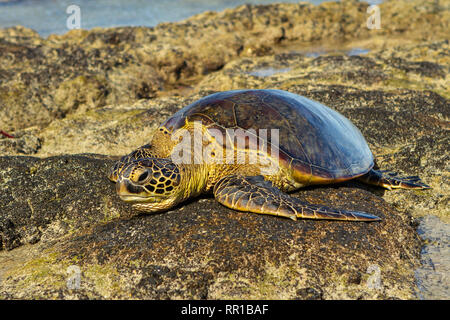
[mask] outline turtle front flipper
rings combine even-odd
[[[431,187],[423,183],[419,177],[417,176],[399,177],[397,173],[372,169],[366,174],[358,178],[361,181],[365,183],[378,186],[383,187],[390,190],[395,188],[408,189],[430,189]]]
[[[246,176],[233,175],[222,178],[214,187],[214,194],[217,201],[229,208],[242,211],[286,217],[296,220],[297,218],[342,220],[353,221],[373,221],[382,220],[378,217],[364,212],[351,211],[335,209],[324,206],[311,204],[290,196],[273,186],[271,182],[264,180],[263,176]]]
[[[117,182],[119,173],[122,168],[127,164],[135,160],[139,159],[157,157],[157,156],[152,149],[151,144],[143,145],[129,154],[124,156],[118,161],[114,165],[110,170],[108,176],[109,180],[113,182]]]

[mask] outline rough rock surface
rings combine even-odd
[[[288,219],[237,212],[224,208],[210,198],[197,199],[181,207],[162,214],[133,216],[131,208],[120,201],[114,191],[114,185],[104,180],[112,161],[90,155],[52,157],[44,159],[25,157],[1,157],[1,177],[8,185],[0,196],[2,211],[0,223],[2,249],[9,250],[25,244],[19,251],[32,246],[25,263],[9,251],[0,252],[3,280],[0,295],[4,298],[46,297],[51,298],[167,298],[269,298],[274,299],[319,298],[411,298],[414,279],[411,268],[417,266],[421,242],[411,225],[411,217],[398,211],[363,186],[352,183],[336,187],[307,189],[298,195],[303,198],[319,204],[325,199],[334,206],[371,212],[383,218],[381,223],[339,223],[327,221],[299,221],[295,223]],[[70,290],[66,287],[67,267],[77,265],[82,272],[80,290]],[[367,270],[372,264],[382,272],[382,287],[370,288],[371,274]]]
[[[307,4],[281,4],[265,6],[243,6],[218,13],[207,12],[179,23],[160,25],[154,28],[119,28],[76,31],[43,39],[31,30],[19,27],[0,30],[0,128],[5,134],[0,135],[0,270],[0,298],[139,298],[160,299],[189,298],[354,299],[413,298],[417,289],[413,273],[420,263],[421,241],[416,231],[417,217],[431,214],[449,220],[449,84],[448,1],[389,1],[381,5],[383,27],[380,31],[365,28],[367,4],[350,1],[315,6]],[[295,222],[286,219],[232,211],[220,205],[207,195],[162,214],[138,215],[116,196],[113,184],[106,179],[106,173],[114,158],[148,142],[154,129],[166,118],[180,108],[212,92],[238,88],[277,88],[300,94],[329,105],[353,121],[362,131],[382,168],[420,176],[434,189],[425,191],[385,191],[353,182],[325,187],[307,188],[293,194],[311,202],[370,212],[384,218],[380,223],[350,223],[302,220]],[[307,53],[334,43],[346,41],[345,47],[318,55]],[[346,49],[361,45],[372,50],[365,55],[350,55]],[[69,289],[67,283],[78,269],[80,273],[80,289]],[[374,281],[378,274],[382,277],[380,287]]]
[[[294,44],[300,48],[312,43],[340,43],[352,40],[362,40],[379,46],[382,38],[417,40],[445,39],[448,31],[449,11],[445,10],[446,2],[417,1],[411,4],[401,1],[391,1],[379,6],[384,16],[381,30],[368,29],[366,25],[368,4],[356,1],[329,2],[318,6],[306,3],[253,6],[246,5],[218,13],[210,12],[203,13],[179,23],[165,23],[153,28],[120,28],[85,30],[73,30],[61,36],[52,35],[44,40],[35,31],[21,27],[0,30],[0,129],[7,131],[17,130],[32,126],[45,126],[55,118],[63,118],[68,114],[81,112],[110,104],[127,103],[140,99],[152,98],[165,91],[187,85],[206,74],[219,70],[236,57],[268,55],[279,47]]]

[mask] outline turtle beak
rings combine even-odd
[[[126,202],[133,202],[137,203],[142,202],[157,202],[164,198],[162,195],[148,195],[143,186],[137,186],[127,180],[119,180],[116,184],[116,189],[117,193],[121,199]]]
[[[143,187],[132,184],[129,181],[125,180],[120,180],[116,182],[116,189],[117,193],[122,200],[127,202],[134,201],[132,202],[139,201],[144,201],[146,197],[145,196],[145,191]]]
[[[116,191],[117,193],[121,198],[126,197],[131,195],[128,190],[126,184],[122,181],[118,181],[116,184]]]

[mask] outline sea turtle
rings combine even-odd
[[[133,207],[140,211],[151,212],[166,210],[189,198],[211,191],[219,203],[236,210],[287,217],[295,220],[299,218],[369,221],[381,220],[376,216],[363,212],[337,209],[305,202],[286,193],[312,184],[328,184],[354,179],[386,188],[423,189],[430,188],[417,177],[398,177],[392,174],[374,169],[374,158],[364,138],[358,129],[344,116],[320,103],[295,94],[280,90],[233,90],[209,95],[181,109],[159,127],[150,144],[145,145],[125,156],[111,168],[109,179],[116,183],[116,190],[122,200],[134,203]]]

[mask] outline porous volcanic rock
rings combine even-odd
[[[329,299],[412,298],[414,293],[414,277],[413,268],[418,266],[421,241],[411,225],[411,216],[396,210],[361,184],[353,183],[332,187],[307,189],[295,195],[312,202],[329,204],[337,207],[370,212],[384,218],[380,223],[355,223],[303,220],[295,222],[288,219],[238,212],[225,208],[209,197],[197,199],[165,213],[148,215],[135,215],[130,207],[122,202],[114,192],[114,185],[106,180],[107,170],[112,161],[100,156],[88,155],[70,155],[42,159],[27,157],[1,157],[0,176],[7,186],[1,193],[0,239],[3,250],[0,254],[1,277],[0,294],[1,298],[123,298],[172,299],[178,298],[209,299],[239,298],[244,299],[303,299],[313,289],[317,298]],[[76,290],[67,288],[69,266],[77,266],[81,272],[80,287]],[[376,276],[375,271],[381,274],[381,286],[374,287],[370,278]]]
[[[389,1],[380,5],[382,16],[382,29],[367,29],[368,4],[357,1],[328,2],[317,6],[307,3],[259,5],[245,5],[218,13],[205,12],[178,23],[164,23],[152,28],[143,27],[97,28],[90,30],[72,30],[63,35],[52,35],[44,39],[32,30],[19,26],[0,30],[0,129],[7,131],[15,131],[32,126],[46,127],[52,120],[108,105],[133,102],[138,99],[149,99],[171,90],[188,85],[207,74],[219,70],[237,57],[266,55],[290,45],[305,48],[314,43],[339,43],[358,40],[367,42],[371,47],[385,45],[385,39],[392,39],[397,42],[447,39],[449,11],[444,1],[431,3],[425,0],[410,1]]]

